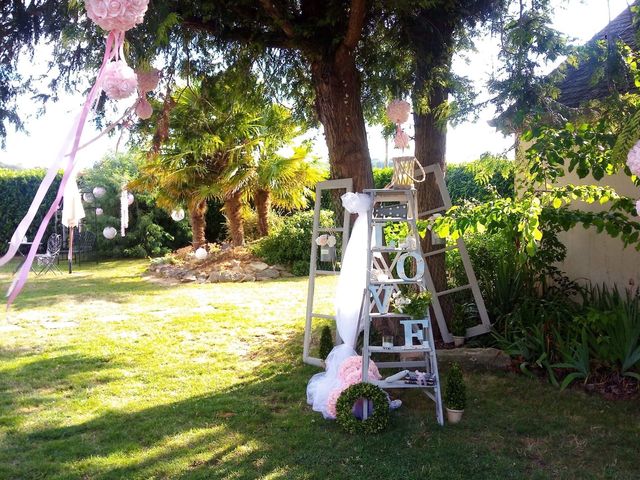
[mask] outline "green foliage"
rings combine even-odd
[[[375,434],[381,432],[387,427],[389,420],[389,407],[387,394],[380,388],[375,385],[368,383],[358,383],[349,387],[343,391],[337,401],[336,408],[336,422],[347,432],[353,434]],[[370,400],[373,404],[373,412],[369,412],[369,417],[365,420],[360,420],[354,417],[352,412],[355,402],[361,399]]]
[[[445,180],[453,205],[461,205],[467,200],[486,201],[496,196],[505,197],[514,197],[514,162],[502,157],[497,157],[487,154],[483,154],[480,159],[469,163],[457,165],[447,165]]]
[[[306,275],[309,271],[310,252],[313,228],[314,211],[301,211],[288,217],[284,217],[281,228],[272,232],[266,237],[255,243],[252,247],[253,252],[270,264],[281,264],[294,267],[293,273],[297,275]],[[321,210],[320,226],[329,227],[333,225],[333,212],[326,210]]]
[[[386,168],[374,168],[373,170],[374,188],[379,189],[383,189],[386,185],[390,184],[393,176],[393,167],[388,167]]]
[[[460,365],[455,361],[450,368],[447,375],[444,396],[444,403],[447,408],[455,410],[464,410],[467,402],[466,387]]]
[[[425,318],[432,300],[432,296],[431,292],[424,290],[426,291],[414,292],[409,292],[398,294],[393,298],[394,308],[394,312],[401,313],[408,315],[413,319],[421,319]],[[404,300],[409,302],[406,304],[398,304],[398,300]]]
[[[89,230],[96,233],[98,254],[103,257],[114,258],[122,257],[141,258],[152,256],[162,256],[174,249],[187,245],[189,241],[189,228],[186,221],[176,222],[169,217],[166,212],[158,207],[153,196],[142,192],[136,192],[134,202],[129,208],[129,227],[125,237],[118,236],[112,240],[105,239],[102,234],[103,229],[108,226],[119,227],[120,197],[120,190],[139,174],[138,165],[133,155],[115,155],[106,157],[81,174],[79,182],[81,190],[90,191],[98,185],[106,189],[105,197],[95,200],[92,204],[85,203],[86,225]],[[94,210],[99,207],[103,209],[103,215],[97,216]]]
[[[4,251],[7,244],[21,220],[27,212],[40,184],[45,176],[46,172],[40,169],[24,170],[0,169],[0,217],[2,221],[0,225],[0,251]],[[58,174],[55,178],[26,235],[28,239],[32,240],[44,216],[56,197],[62,174]],[[53,233],[54,227],[54,222],[52,219],[43,238],[45,243],[49,234]]]
[[[331,328],[326,324],[322,329],[321,333],[319,349],[319,357],[325,361],[334,346],[334,342],[332,336]]]

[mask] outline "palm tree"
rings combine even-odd
[[[258,118],[246,100],[247,96],[238,99],[238,92],[228,87],[229,78],[222,75],[182,88],[173,95],[173,107],[170,113],[167,141],[162,145],[157,155],[150,155],[141,167],[141,176],[131,183],[131,187],[155,192],[158,205],[169,210],[182,205],[188,209],[192,232],[192,246],[197,248],[207,243],[205,236],[207,201],[214,198],[222,199],[233,207],[234,197],[222,180],[229,164],[238,162],[253,150],[258,137]]]

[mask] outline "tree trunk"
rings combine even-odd
[[[373,187],[373,178],[363,113],[360,98],[361,90],[360,79],[355,62],[354,54],[342,45],[332,58],[311,59],[312,79],[316,95],[315,104],[319,119],[323,126],[330,159],[331,174],[332,178],[353,178],[355,192]]]
[[[254,199],[258,218],[258,230],[261,237],[267,236],[269,233],[269,227],[268,223],[271,204],[270,192],[267,190],[258,189],[255,193]]]
[[[237,247],[244,245],[244,228],[242,216],[242,207],[240,199],[240,192],[234,193],[226,197],[224,203],[225,212],[228,222],[229,222],[230,234],[233,245]]]
[[[207,244],[205,233],[206,221],[205,217],[208,209],[207,202],[204,200],[190,206],[189,210],[192,233],[192,245],[194,249],[196,249]]]
[[[446,168],[446,119],[437,119],[438,108],[448,100],[448,90],[439,79],[435,78],[435,72],[441,71],[450,72],[451,50],[449,46],[454,43],[451,37],[453,32],[443,27],[437,33],[415,30],[413,39],[416,57],[415,72],[415,82],[413,92],[415,135],[415,156],[422,166],[438,164],[444,173]],[[443,201],[433,175],[428,175],[426,181],[418,184],[418,199],[419,211],[424,212],[443,206]],[[427,257],[426,261],[437,291],[447,290],[445,252]],[[444,296],[439,298],[446,321],[452,318],[453,306],[450,298]],[[428,252],[442,248],[442,246],[432,246],[430,235],[426,235],[422,242],[423,251]],[[438,325],[434,322],[434,335],[440,337]]]

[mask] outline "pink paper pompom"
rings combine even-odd
[[[127,98],[133,94],[137,87],[137,78],[135,72],[122,60],[118,60],[107,64],[104,70],[102,87],[109,98],[116,100]]]
[[[627,158],[627,165],[630,169],[631,173],[637,176],[640,176],[640,141],[638,141],[632,148],[629,152]]]
[[[636,213],[639,217],[640,215],[640,200],[639,198],[636,202]]]
[[[401,100],[393,100],[388,106],[386,111],[388,117],[391,122],[398,124],[404,123],[408,121],[411,108],[410,104],[408,102]]]
[[[399,130],[396,134],[394,138],[394,144],[395,148],[402,149],[408,148],[409,146],[409,141],[410,141],[409,137],[403,130]]]
[[[147,70],[140,70],[140,69],[136,71],[138,79],[138,88],[141,93],[151,92],[156,88],[159,82],[160,78],[160,70],[151,68],[153,69]]]
[[[148,6],[148,0],[85,0],[87,14],[91,20],[107,31],[115,30],[122,31],[126,31],[141,23]]]
[[[341,365],[339,369],[338,378],[347,386],[361,381],[362,373],[362,356],[353,356],[346,359]],[[373,361],[369,361],[368,373],[369,379],[380,379],[381,376],[377,367]]]
[[[152,116],[153,110],[151,105],[146,98],[140,98],[136,106],[135,111],[139,118],[145,120]]]

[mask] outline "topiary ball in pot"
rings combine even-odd
[[[319,354],[321,359],[325,360],[333,348],[334,344],[330,327],[326,325],[322,328],[319,349]]]
[[[466,388],[461,369],[458,363],[453,363],[448,373],[445,388],[445,405],[447,412],[447,416],[449,423],[457,423],[461,420],[463,412],[466,406]]]

